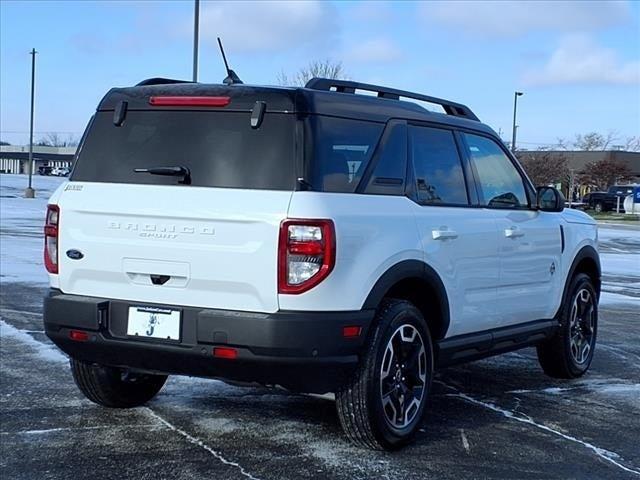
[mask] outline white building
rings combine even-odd
[[[48,166],[53,168],[60,167],[71,167],[77,147],[61,147],[39,146],[33,146],[34,173],[38,173],[39,167]],[[29,154],[29,146],[22,146],[4,145],[0,147],[0,173],[28,173],[27,166]]]

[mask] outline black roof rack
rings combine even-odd
[[[170,84],[193,83],[193,82],[185,80],[181,80],[173,79],[158,77],[153,78],[145,79],[134,86],[144,86],[155,85]]]
[[[455,116],[465,118],[476,121],[479,121],[478,117],[465,105],[438,98],[420,94],[386,87],[344,80],[329,79],[316,77],[308,81],[304,88],[316,90],[330,91],[334,88],[336,92],[356,94],[356,90],[363,90],[377,93],[377,97],[382,98],[398,100],[402,97],[423,101],[442,106],[447,115]]]

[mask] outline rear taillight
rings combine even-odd
[[[299,294],[307,291],[315,286],[328,276],[334,267],[336,246],[335,241],[335,229],[332,220],[297,220],[293,219],[282,221],[280,229],[278,264],[278,292],[284,294]]]
[[[60,215],[59,207],[56,205],[49,205],[48,204],[44,229],[44,261],[46,269],[49,273],[56,274],[58,273],[58,238]]]

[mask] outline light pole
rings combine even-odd
[[[35,79],[35,62],[37,51],[33,48],[29,55],[32,55],[32,63],[31,86],[31,101],[30,124],[30,139],[29,146],[28,169],[29,178],[28,181],[28,186],[25,190],[25,198],[35,198],[35,191],[32,187],[33,161],[33,138],[34,116],[34,101]]]
[[[513,120],[512,139],[511,146],[511,150],[515,155],[516,147],[516,129],[517,131],[516,119],[517,103],[518,97],[523,95],[523,92],[519,92],[517,91],[515,92],[514,93],[514,99]]]
[[[195,0],[194,11],[194,32],[193,55],[193,74],[192,76],[193,82],[197,82],[198,74],[198,54],[199,32],[199,0]]]

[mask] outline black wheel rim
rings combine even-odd
[[[149,375],[133,372],[129,370],[124,369],[119,372],[119,378],[122,383],[134,384],[143,382]]]
[[[425,387],[427,379],[427,372],[426,353],[422,337],[415,327],[405,323],[397,329],[390,338],[385,350],[380,370],[380,393],[386,421],[393,427],[397,429],[403,429],[411,424],[420,410],[425,394]]]
[[[573,360],[579,365],[585,364],[589,358],[593,348],[593,343],[595,336],[595,305],[593,296],[588,289],[583,288],[575,295],[570,314],[570,349]]]

